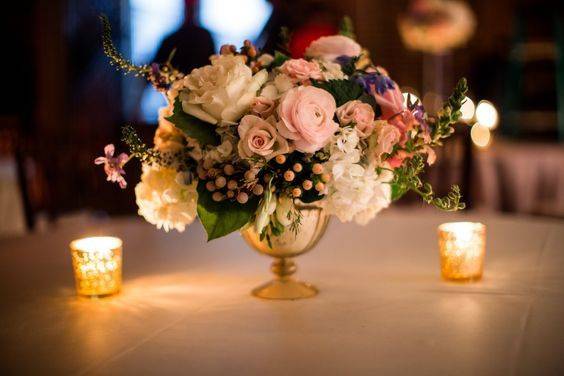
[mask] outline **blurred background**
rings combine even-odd
[[[423,1],[390,0],[199,0],[20,0],[1,13],[4,39],[3,67],[5,87],[0,104],[0,237],[42,230],[65,218],[136,214],[134,188],[141,170],[132,162],[126,168],[129,185],[123,192],[116,184],[106,184],[104,172],[92,164],[107,143],[114,142],[120,151],[120,126],[132,123],[149,142],[156,127],[157,111],[164,100],[141,80],[123,75],[110,66],[102,51],[99,13],[107,14],[113,26],[115,45],[137,64],[166,60],[173,47],[178,49],[172,63],[186,72],[207,63],[207,57],[226,43],[240,46],[246,38],[270,52],[280,43],[279,28],[287,25],[294,34],[289,49],[298,58],[310,41],[336,32],[344,14],[352,17],[358,42],[370,51],[373,62],[386,68],[404,92],[420,98],[431,113],[450,92],[458,77],[467,76],[471,88],[463,119],[456,127],[456,134],[443,150],[426,178],[434,184],[438,192],[446,192],[452,183],[461,185],[469,210],[485,210],[564,218],[564,19],[562,1],[474,0],[462,1],[470,12],[453,21],[454,31],[468,27],[464,43],[438,52],[402,43],[402,21],[441,23],[441,12],[428,15]],[[420,205],[407,197],[401,205]],[[430,38],[442,39],[440,27]]]

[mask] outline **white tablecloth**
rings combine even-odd
[[[388,212],[365,228],[332,222],[327,233],[314,251],[298,258],[298,276],[317,285],[322,293],[313,299],[298,301],[266,301],[249,296],[251,288],[269,279],[269,259],[249,250],[237,234],[206,244],[199,223],[191,227],[183,234],[163,234],[140,220],[128,218],[90,225],[67,225],[50,233],[0,241],[0,292],[2,308],[0,312],[0,370],[29,374],[146,375],[333,375],[384,374],[455,375],[562,374],[564,370],[564,222],[529,218],[473,216],[488,225],[488,250],[484,280],[473,284],[445,283],[439,277],[436,225],[443,221],[461,218],[457,215],[415,211],[399,212]],[[124,238],[124,290],[118,297],[95,301],[78,299],[74,295],[68,243],[72,238],[95,234],[112,234]]]

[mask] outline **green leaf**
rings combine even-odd
[[[184,112],[182,108],[182,103],[178,97],[174,104],[173,115],[165,119],[169,121],[184,132],[188,137],[196,139],[200,144],[201,146],[210,145],[219,145],[220,141],[220,137],[215,131],[213,125],[205,122],[195,117]]]
[[[391,186],[392,197],[392,201],[397,201],[407,193],[408,189],[401,185],[396,183],[392,183]]]
[[[332,94],[338,106],[340,106],[349,101],[357,99],[364,93],[363,88],[357,83],[353,81],[349,80],[330,80],[328,81],[314,81],[313,85],[317,87],[325,90]]]
[[[200,180],[198,184],[198,203],[197,210],[200,220],[206,231],[209,241],[222,237],[240,229],[250,221],[258,206],[258,198],[254,197],[245,204],[240,204],[236,202],[227,201],[215,202],[212,198],[212,193],[205,188],[205,181]]]
[[[271,68],[275,68],[280,66],[286,61],[290,59],[290,57],[279,51],[275,51],[274,58],[273,62],[271,64]]]

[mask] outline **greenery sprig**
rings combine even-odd
[[[101,21],[103,29],[102,38],[104,54],[110,59],[110,64],[115,66],[126,74],[132,73],[136,76],[145,76],[149,74],[151,70],[150,65],[137,65],[122,56],[115,46],[112,40],[112,32],[110,23],[108,18],[105,14],[101,14],[99,17]]]
[[[339,29],[339,34],[348,37],[352,39],[356,39],[356,36],[354,32],[354,27],[353,22],[350,16],[344,16],[342,20],[341,21]]]
[[[425,167],[424,159],[422,155],[416,155],[407,161],[404,166],[400,167],[394,171],[394,178],[392,182],[392,197],[395,201],[409,191],[417,193],[425,202],[445,211],[455,211],[464,209],[465,205],[461,200],[461,195],[459,187],[454,185],[446,196],[442,197],[435,197],[433,189],[430,183],[424,183],[419,176],[423,171]]]
[[[438,113],[433,124],[433,128],[431,134],[431,146],[442,146],[442,139],[449,137],[454,131],[452,124],[456,123],[460,118],[462,114],[460,110],[466,96],[468,89],[466,78],[461,78],[457,84],[453,92],[443,106],[443,107]]]

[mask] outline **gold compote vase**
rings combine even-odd
[[[251,247],[260,253],[275,258],[272,264],[271,269],[276,278],[252,290],[253,295],[261,298],[272,299],[290,300],[314,297],[318,292],[317,288],[308,283],[295,280],[292,276],[298,268],[292,259],[312,249],[317,243],[325,232],[328,223],[329,217],[322,209],[313,205],[300,204],[295,206],[302,216],[301,224],[297,234],[287,229],[279,237],[270,236],[270,246],[266,240],[261,241],[259,235],[256,231],[254,226],[249,226],[241,231],[242,236]]]

